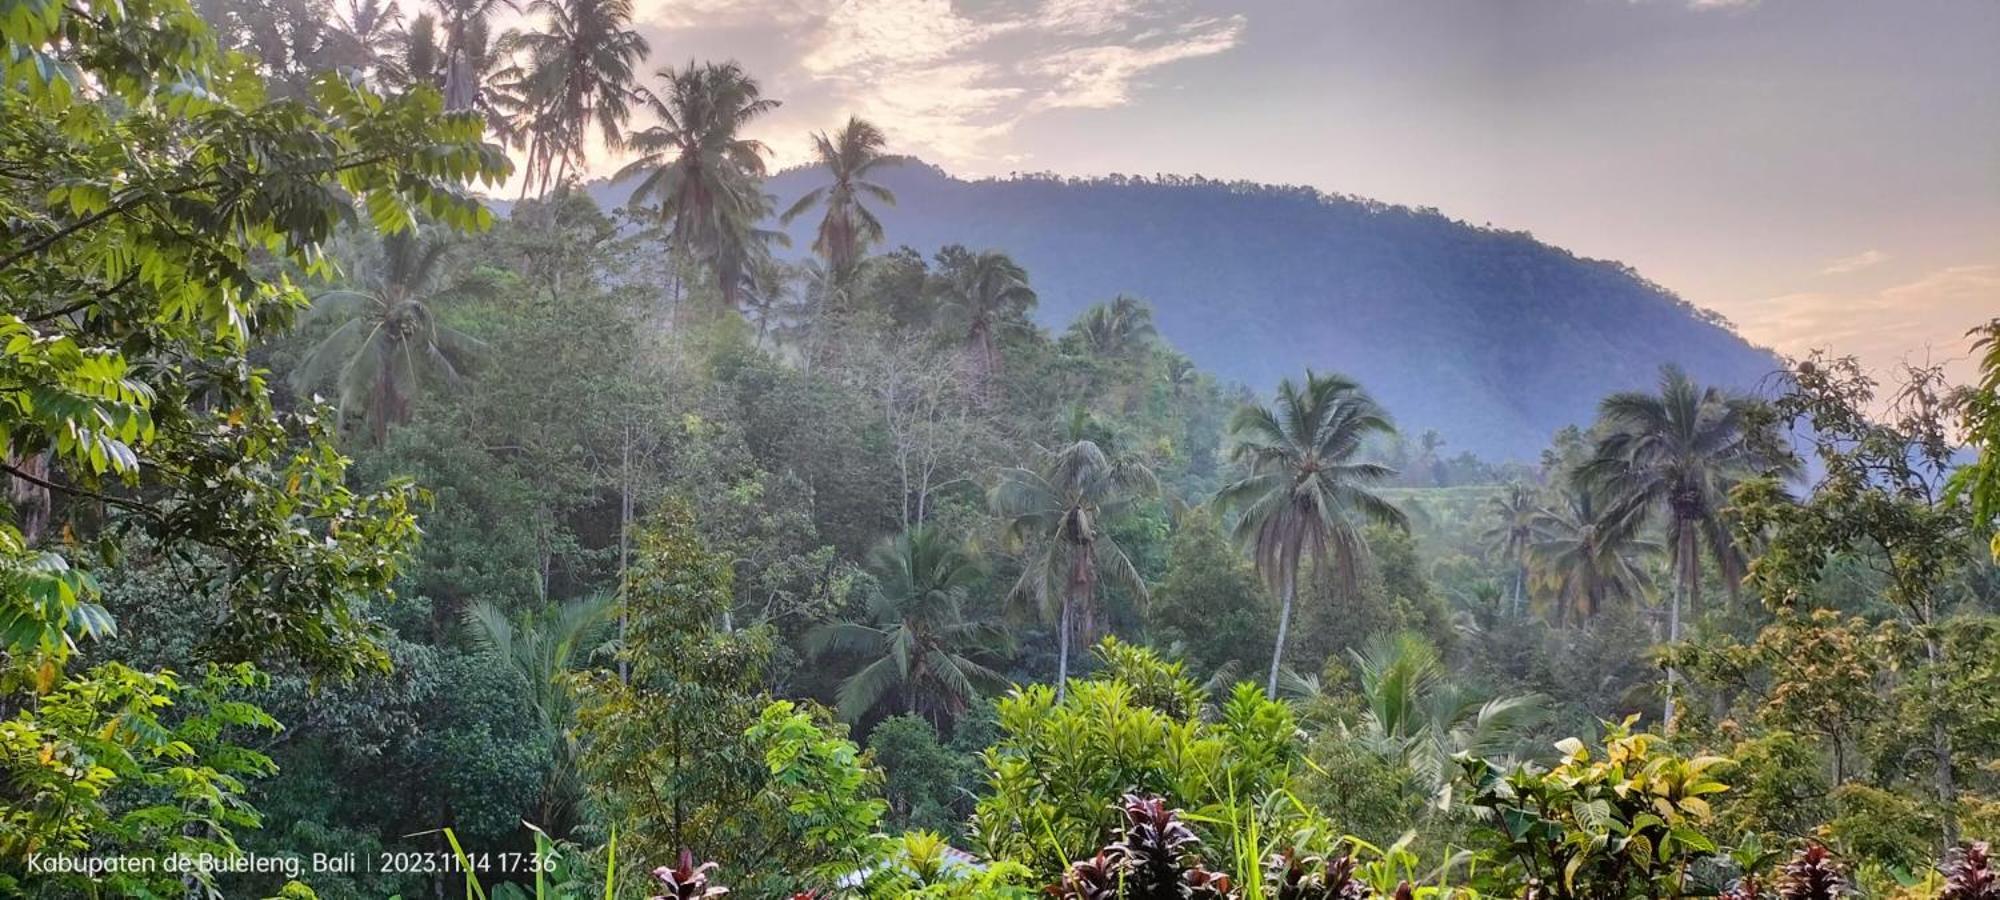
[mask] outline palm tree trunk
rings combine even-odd
[[[1694,565],[1695,535],[1688,523],[1682,522],[1679,537],[1679,563],[1681,571],[1670,601],[1668,629],[1668,644],[1673,645],[1679,643],[1681,630],[1681,609],[1683,594],[1692,596],[1693,584],[1699,569]],[[1666,696],[1662,716],[1663,729],[1670,734],[1674,728],[1676,716],[1676,700],[1675,695],[1678,679],[1677,667],[1669,665],[1667,669]]]
[[[1516,577],[1514,582],[1512,612],[1515,619],[1523,618],[1525,607],[1525,588],[1526,566],[1517,561],[1516,572]]]
[[[1286,573],[1282,590],[1281,613],[1272,660],[1267,681],[1267,697],[1274,699],[1277,697],[1278,679],[1282,661],[1282,656],[1288,637],[1290,620],[1294,603],[1296,571]]]
[[[1059,619],[1058,654],[1057,702],[1061,703],[1065,699],[1069,667],[1069,657],[1073,612],[1073,600],[1066,591],[1062,602],[1061,613]]]

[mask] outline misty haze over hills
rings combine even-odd
[[[1040,297],[1036,320],[1060,331],[1086,306],[1124,293],[1152,304],[1161,336],[1205,369],[1263,392],[1309,368],[1349,373],[1385,403],[1407,435],[1435,427],[1452,448],[1495,459],[1533,460],[1552,432],[1567,424],[1587,424],[1606,391],[1652,385],[1662,364],[1678,363],[1700,380],[1752,390],[1779,366],[1772,352],[1749,344],[1714,315],[1692,306],[1620,263],[1585,259],[1521,233],[1478,228],[1439,213],[1287,188],[1177,178],[1068,180],[1046,177],[966,181],[916,161],[879,170],[875,179],[897,193],[898,206],[877,206],[891,246],[908,245],[928,255],[947,243],[1005,251],[1025,266]],[[818,170],[794,169],[775,175],[765,185],[782,207],[822,180]],[[594,182],[586,189],[608,209],[624,204],[633,183]],[[793,223],[794,256],[810,245],[813,216]]]

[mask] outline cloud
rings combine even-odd
[[[1833,260],[1821,271],[1822,275],[1838,275],[1852,273],[1875,266],[1890,259],[1890,255],[1878,250],[1870,249],[1854,255]]]
[[[1972,366],[1965,332],[2000,304],[2000,264],[1973,264],[1941,268],[1914,280],[1872,292],[1798,292],[1760,300],[1733,317],[1745,334],[1793,356],[1818,348],[1857,356],[1867,365],[1881,369],[1903,361],[1946,364],[1947,372],[1962,380],[1970,377]]]
[[[777,71],[759,71],[768,95],[810,103],[817,120],[831,121],[849,112],[873,119],[889,133],[895,149],[963,169],[1010,160],[1003,138],[1024,120],[1050,110],[1113,107],[1131,103],[1154,70],[1176,62],[1225,52],[1241,43],[1245,18],[1194,13],[1190,0],[704,0],[653,0],[642,4],[641,19],[672,36],[655,45],[714,47],[732,31],[756,33],[760,45],[753,54],[787,60]]]
[[[1109,108],[1130,102],[1130,89],[1144,71],[1173,62],[1220,53],[1232,48],[1240,37],[1241,21],[1205,19],[1180,25],[1172,39],[1146,46],[1116,44],[1086,47],[1054,53],[1036,63],[1038,73],[1051,79],[1055,87],[1040,98],[1038,108]]]

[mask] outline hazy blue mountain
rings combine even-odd
[[[879,209],[891,243],[930,252],[947,243],[1005,250],[1026,267],[1040,296],[1039,320],[1058,330],[1089,304],[1126,292],[1154,305],[1161,334],[1204,368],[1262,391],[1308,368],[1346,372],[1374,391],[1408,434],[1435,427],[1455,451],[1469,449],[1489,458],[1532,459],[1556,428],[1590,420],[1599,397],[1610,390],[1650,386],[1662,363],[1679,363],[1701,380],[1754,389],[1778,365],[1774,355],[1741,339],[1716,316],[1694,307],[1620,263],[1585,259],[1521,233],[1474,227],[1438,213],[1301,189],[1174,178],[1067,180],[1045,177],[967,181],[915,161],[883,171],[879,180],[897,192],[899,205]],[[818,172],[793,169],[769,180],[782,208],[818,181]],[[630,185],[593,184],[589,190],[609,208],[625,201]],[[809,216],[792,227],[798,253],[811,243]]]

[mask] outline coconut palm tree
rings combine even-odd
[[[858,721],[891,698],[904,711],[927,716],[942,728],[943,719],[962,713],[982,692],[1004,688],[1008,680],[988,666],[1012,651],[1005,630],[992,623],[967,619],[965,605],[969,590],[985,576],[977,562],[960,543],[934,528],[919,526],[883,542],[872,553],[868,567],[880,588],[870,599],[867,621],[830,623],[808,634],[807,647],[815,656],[850,655],[865,661],[861,668],[839,683],[837,709],[847,721]]]
[[[1138,501],[1157,492],[1159,486],[1151,470],[1135,459],[1106,451],[1087,417],[1080,414],[1072,417],[1068,443],[1050,454],[1041,471],[1018,468],[1003,470],[990,498],[993,510],[1005,520],[1009,543],[1028,550],[1021,575],[1009,595],[1013,602],[1031,605],[1044,621],[1056,619],[1058,652],[1057,694],[1065,696],[1072,641],[1095,632],[1097,586],[1107,579],[1126,588],[1143,603],[1147,589],[1125,552],[1108,533],[1109,524],[1128,512]]]
[[[335,8],[332,24],[333,48],[342,65],[358,69],[371,76],[379,72],[385,59],[394,34],[401,21],[401,13],[395,0],[350,0],[343,8]]]
[[[976,398],[987,399],[991,381],[1000,369],[1001,363],[997,340],[998,329],[1020,317],[1037,302],[1036,294],[1029,286],[1026,272],[1003,252],[988,251],[975,254],[961,252],[947,256],[943,298],[945,309],[961,323],[965,330],[964,352],[969,383]]]
[[[586,651],[591,640],[607,622],[614,598],[607,594],[527,614],[517,623],[491,603],[481,601],[467,608],[464,616],[476,641],[496,657],[521,682],[536,727],[552,752],[552,763],[542,786],[536,824],[560,837],[580,822],[579,803],[584,793],[574,732],[576,700],[567,676]]]
[[[1539,580],[1553,592],[1552,614],[1559,624],[1567,624],[1573,618],[1595,618],[1607,599],[1636,600],[1643,595],[1644,575],[1639,557],[1658,550],[1657,544],[1639,538],[1646,518],[1643,509],[1629,504],[1607,504],[1585,489],[1570,489],[1557,507],[1538,509],[1532,516],[1527,557],[1535,566]]]
[[[788,224],[818,204],[826,207],[811,249],[822,256],[835,273],[850,273],[869,245],[883,239],[883,227],[877,216],[862,203],[863,196],[894,206],[896,197],[886,188],[867,179],[877,167],[901,161],[882,153],[886,138],[876,126],[858,117],[853,117],[830,138],[824,131],[813,135],[815,162],[826,169],[832,183],[806,193],[783,213],[781,220]]]
[[[411,403],[427,377],[457,384],[471,359],[483,346],[478,340],[437,322],[430,305],[436,296],[436,268],[449,246],[443,239],[419,237],[409,231],[383,238],[381,272],[362,290],[332,290],[316,299],[311,317],[342,316],[345,320],[309,349],[290,377],[295,390],[305,392],[334,381],[342,420],[349,421],[357,413],[365,415],[368,432],[379,445],[391,425],[408,421]]]
[[[1604,492],[1611,502],[1661,513],[1666,520],[1667,544],[1677,577],[1669,614],[1668,641],[1678,643],[1683,601],[1691,611],[1698,608],[1701,555],[1705,550],[1732,589],[1741,581],[1747,566],[1744,550],[1735,542],[1725,510],[1730,489],[1746,479],[1771,472],[1789,476],[1799,468],[1793,457],[1774,458],[1762,448],[1780,446],[1773,434],[1758,434],[1748,414],[1757,400],[1694,383],[1678,367],[1663,367],[1658,394],[1625,391],[1603,399],[1599,415],[1605,430],[1591,459],[1577,473],[1582,484]],[[1667,724],[1672,720],[1674,670],[1668,670]]]
[[[495,67],[490,30],[491,17],[502,8],[511,11],[518,9],[514,0],[434,0],[438,8],[444,38],[442,46],[443,92],[446,110],[483,110],[482,94],[487,76]]]
[[[1463,752],[1482,757],[1500,757],[1512,752],[1529,727],[1543,717],[1546,699],[1536,694],[1483,698],[1449,679],[1437,648],[1420,635],[1405,632],[1377,635],[1359,651],[1349,650],[1361,684],[1362,709],[1344,729],[1349,738],[1411,773],[1424,792],[1433,795],[1450,785],[1453,757]]]
[[[452,73],[456,65],[466,81],[479,85],[461,108],[478,113],[501,142],[520,147],[519,119],[525,104],[521,67],[512,64],[505,49],[506,39],[494,40],[485,16],[455,22],[427,10],[409,18],[404,28],[388,36],[386,51],[377,58],[377,76],[384,85],[400,91],[424,86],[446,93],[453,89]]]
[[[1541,511],[1532,488],[1515,482],[1501,494],[1490,499],[1487,506],[1496,519],[1495,523],[1482,532],[1481,542],[1495,554],[1512,562],[1515,570],[1511,592],[1511,612],[1519,617],[1524,605],[1529,551],[1534,539],[1534,519]]]
[[[1121,295],[1111,301],[1094,305],[1086,310],[1071,327],[1070,331],[1093,356],[1109,359],[1130,358],[1150,346],[1158,336],[1150,307],[1133,297]]]
[[[528,143],[523,189],[544,192],[584,161],[586,136],[594,127],[609,148],[621,149],[631,109],[636,64],[649,52],[648,42],[629,26],[634,12],[631,0],[532,0],[525,12],[544,19],[542,28],[514,34],[508,48],[526,54],[522,83],[529,101],[525,127]]]
[[[1406,514],[1368,489],[1396,474],[1386,466],[1356,458],[1369,436],[1394,433],[1387,415],[1357,383],[1337,375],[1323,376],[1308,372],[1303,387],[1287,378],[1279,387],[1276,409],[1251,404],[1239,410],[1229,427],[1238,442],[1232,456],[1249,470],[1243,478],[1223,487],[1215,498],[1219,506],[1239,513],[1234,537],[1250,551],[1258,570],[1282,597],[1278,631],[1266,692],[1276,698],[1300,566],[1308,556],[1350,585],[1368,550],[1361,530],[1368,521],[1408,529]]]
[[[733,309],[740,309],[744,295],[757,289],[756,274],[759,268],[774,261],[771,250],[772,245],[789,246],[789,237],[781,231],[756,225],[770,216],[776,198],[759,190],[747,197],[746,219],[744,225],[723,232],[710,263],[718,282],[724,305]]]
[[[641,90],[641,101],[659,123],[628,136],[628,146],[640,155],[617,174],[618,179],[643,175],[631,198],[635,205],[652,203],[674,246],[711,267],[726,301],[737,297],[736,277],[746,270],[757,224],[769,212],[770,201],[761,189],[767,149],[761,142],[742,136],[741,129],[753,119],[777,107],[779,102],[761,97],[761,88],[735,62],[699,64],[690,61],[685,68],[659,70],[662,93]]]
[[[443,41],[436,13],[425,11],[410,17],[402,28],[392,33],[387,40],[387,51],[380,60],[379,78],[391,88],[403,90],[422,85],[442,91],[445,73]]]

